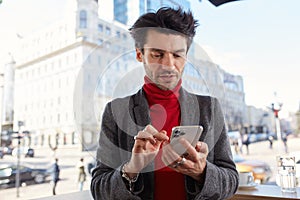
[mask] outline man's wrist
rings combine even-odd
[[[129,186],[129,190],[132,192],[133,192],[133,188],[134,184],[137,180],[139,175],[139,173],[131,173],[126,171],[126,167],[128,166],[128,163],[125,163],[122,168],[121,173],[122,173],[122,177],[128,182]]]
[[[207,165],[206,164],[204,169],[198,176],[194,177],[193,177],[198,183],[203,184],[205,180],[206,173],[206,169]]]
[[[128,162],[124,164],[122,169],[122,173],[123,172],[131,179],[132,179],[137,176],[138,176],[139,173],[135,172],[134,171],[134,170],[130,168],[129,162]]]

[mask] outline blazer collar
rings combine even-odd
[[[197,96],[186,91],[185,89],[181,88],[180,93],[180,98],[179,100],[181,108],[181,125],[198,125],[200,120],[200,109],[198,101]]]
[[[146,127],[145,126],[151,123],[150,114],[148,103],[144,92],[143,89],[140,89],[133,99],[133,111],[137,125]]]

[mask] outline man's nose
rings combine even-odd
[[[175,59],[172,53],[165,53],[164,57],[163,57],[161,65],[162,63],[163,67],[167,68],[171,68],[169,67],[173,68],[175,65]]]

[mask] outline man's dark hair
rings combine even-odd
[[[134,24],[129,30],[135,42],[136,49],[137,48],[143,49],[143,47],[146,42],[146,35],[149,30],[153,30],[168,34],[181,34],[187,38],[187,45],[188,50],[193,40],[196,30],[195,30],[198,25],[197,20],[196,21],[190,11],[185,11],[180,7],[176,9],[167,7],[162,7],[156,12],[150,12],[143,15],[139,17],[137,21]]]

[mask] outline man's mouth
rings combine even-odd
[[[172,82],[176,77],[176,75],[174,74],[163,74],[159,75],[159,78],[164,82]]]
[[[172,77],[176,76],[176,73],[172,72],[164,72],[160,74],[159,73],[159,77],[169,78]]]

